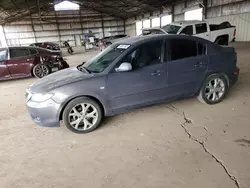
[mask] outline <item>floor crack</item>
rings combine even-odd
[[[185,126],[186,123],[182,124],[181,125],[181,126],[184,130],[186,134],[187,134],[189,138],[198,143],[203,147],[204,151],[208,154],[213,158],[215,159],[215,161],[221,165],[228,176],[233,182],[234,180],[234,182],[237,187],[237,188],[241,188],[238,180],[237,180],[235,176],[231,175],[226,167],[221,160],[220,160],[206,148],[205,143],[199,140],[190,133]]]
[[[230,179],[234,182],[237,187],[237,188],[241,188],[239,182],[235,176],[231,175],[227,168],[223,163],[221,160],[220,160],[206,148],[205,143],[207,141],[207,137],[205,142],[201,141],[192,135],[187,129],[185,125],[188,124],[193,124],[192,120],[186,117],[186,116],[185,112],[179,109],[172,104],[169,105],[172,107],[168,107],[170,110],[178,114],[179,115],[183,116],[184,122],[183,124],[180,124],[182,128],[183,128],[185,132],[188,136],[188,137],[202,146],[205,152],[211,156],[218,164],[220,164]],[[203,125],[204,130],[208,132],[211,136],[213,134],[204,126]]]

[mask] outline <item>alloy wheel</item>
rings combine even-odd
[[[206,86],[205,89],[205,96],[207,99],[207,100],[215,102],[216,101],[220,100],[223,96],[225,92],[225,84],[223,80],[219,78],[215,78],[211,80],[210,80]]]
[[[97,109],[92,104],[88,103],[82,103],[74,106],[70,111],[68,117],[69,125],[70,123],[71,127],[79,131],[85,131],[92,128],[96,123],[98,119],[98,114],[99,116]]]
[[[42,65],[38,65],[35,69],[35,73],[37,77],[41,78],[47,75],[48,75],[49,71],[48,67],[44,65],[40,64]]]

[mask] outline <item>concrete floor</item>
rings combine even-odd
[[[102,126],[95,131],[85,135],[73,134],[63,126],[59,128],[48,128],[37,126],[32,122],[25,108],[24,94],[27,87],[35,80],[34,78],[0,82],[1,93],[0,118],[0,188],[75,188],[79,187],[104,188],[132,187],[141,188],[164,188],[168,187],[175,188],[234,188],[238,187],[245,188],[250,188],[250,126],[250,120],[249,116],[250,108],[250,67],[249,63],[250,55],[250,44],[239,43],[235,44],[238,54],[238,65],[241,70],[240,78],[238,82],[232,89],[226,99],[219,104],[211,106],[200,103],[196,98],[188,99],[168,104],[146,108],[108,118]],[[78,49],[77,54],[66,57],[70,65],[75,65],[93,56],[97,52],[83,53]]]

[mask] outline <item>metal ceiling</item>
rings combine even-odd
[[[175,0],[72,0],[72,2],[79,4],[81,7],[81,9],[88,9],[97,11],[101,13],[108,14],[112,16],[125,19],[126,18],[151,12],[162,9],[162,8],[170,5]],[[58,3],[63,0],[0,0],[0,24],[4,24],[12,22],[18,20],[23,17],[35,13],[41,14],[41,12],[45,12],[49,10],[53,9],[53,5]]]

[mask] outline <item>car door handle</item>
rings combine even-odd
[[[198,67],[202,67],[206,65],[206,63],[202,62],[198,62],[193,66]]]
[[[158,70],[154,71],[152,74],[151,72],[151,76],[159,76],[160,75],[160,71]]]
[[[33,60],[29,58],[27,59],[26,60],[26,61],[30,61]]]

